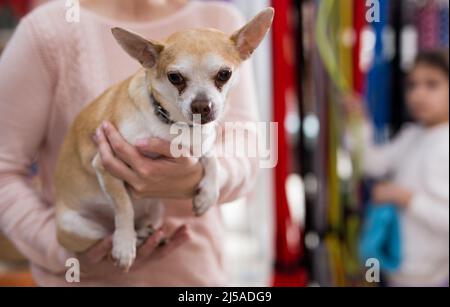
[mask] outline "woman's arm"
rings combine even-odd
[[[30,261],[47,269],[56,272],[63,271],[65,262],[68,255],[59,245],[56,239],[54,212],[52,205],[46,202],[29,183],[28,176],[30,167],[44,142],[52,97],[53,77],[44,63],[39,45],[41,43],[30,23],[26,17],[20,24],[0,59],[0,229]]]

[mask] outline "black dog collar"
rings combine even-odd
[[[160,121],[168,125],[173,125],[178,123],[170,118],[170,114],[156,99],[153,94],[152,95],[151,93],[150,98],[154,107],[154,111],[156,116],[157,116]],[[195,125],[189,124],[189,127],[191,128]]]
[[[153,94],[151,94],[150,98],[153,104],[154,108],[155,114],[158,118],[160,120],[164,123],[168,125],[172,125],[177,123],[170,118],[170,114],[155,98]]]

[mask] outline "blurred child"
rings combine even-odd
[[[393,141],[383,146],[377,146],[372,143],[372,129],[366,120],[364,127],[363,165],[367,175],[381,180],[390,179],[376,185],[372,192],[372,202],[379,204],[393,204],[401,209],[400,213],[402,245],[402,264],[398,271],[387,276],[388,284],[392,286],[448,286],[449,270],[449,68],[448,53],[427,52],[419,55],[408,77],[406,89],[406,98],[408,109],[417,123],[406,125]],[[356,103],[349,103],[353,108],[353,115],[358,108]]]

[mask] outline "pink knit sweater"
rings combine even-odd
[[[221,3],[201,3],[194,0],[173,15],[163,20],[135,23],[125,23],[107,19],[82,8],[80,23],[69,23],[65,21],[64,1],[54,1],[35,10],[22,20],[0,59],[0,228],[30,261],[34,278],[39,285],[69,285],[65,280],[65,262],[69,254],[58,244],[55,234],[52,175],[59,148],[72,120],[82,108],[109,87],[136,72],[139,67],[115,42],[110,31],[111,26],[119,26],[134,31],[154,40],[162,39],[177,30],[195,27],[213,27],[229,33],[244,25],[244,20],[233,6]],[[168,201],[166,203],[167,213],[165,223],[170,231],[185,223],[191,226],[192,239],[164,259],[150,262],[143,269],[127,274],[117,273],[109,263],[100,265],[106,272],[97,277],[81,276],[81,285],[191,286],[211,286],[226,285],[223,263],[222,246],[224,228],[218,206],[214,207],[202,218],[193,218],[191,201]],[[227,179],[221,190],[220,203],[230,202],[247,194],[256,175],[256,164],[245,158],[221,158],[219,164]],[[238,121],[253,121],[257,119],[255,94],[251,65],[247,62],[241,70],[241,78],[229,99],[230,108],[224,120],[231,122]],[[38,193],[27,181],[28,169],[34,160],[38,161],[40,178],[43,185],[43,191]]]

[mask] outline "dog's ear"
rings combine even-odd
[[[112,33],[115,38],[124,50],[132,57],[139,61],[143,67],[150,69],[150,68],[154,67],[161,52],[163,51],[164,47],[163,45],[155,42],[150,41],[138,35],[125,30],[121,28],[112,28]]]
[[[272,24],[274,17],[275,12],[273,8],[267,8],[261,12],[242,28],[236,32],[231,36],[231,40],[235,43],[237,49],[242,60],[247,60],[252,54],[262,41],[269,30]]]

